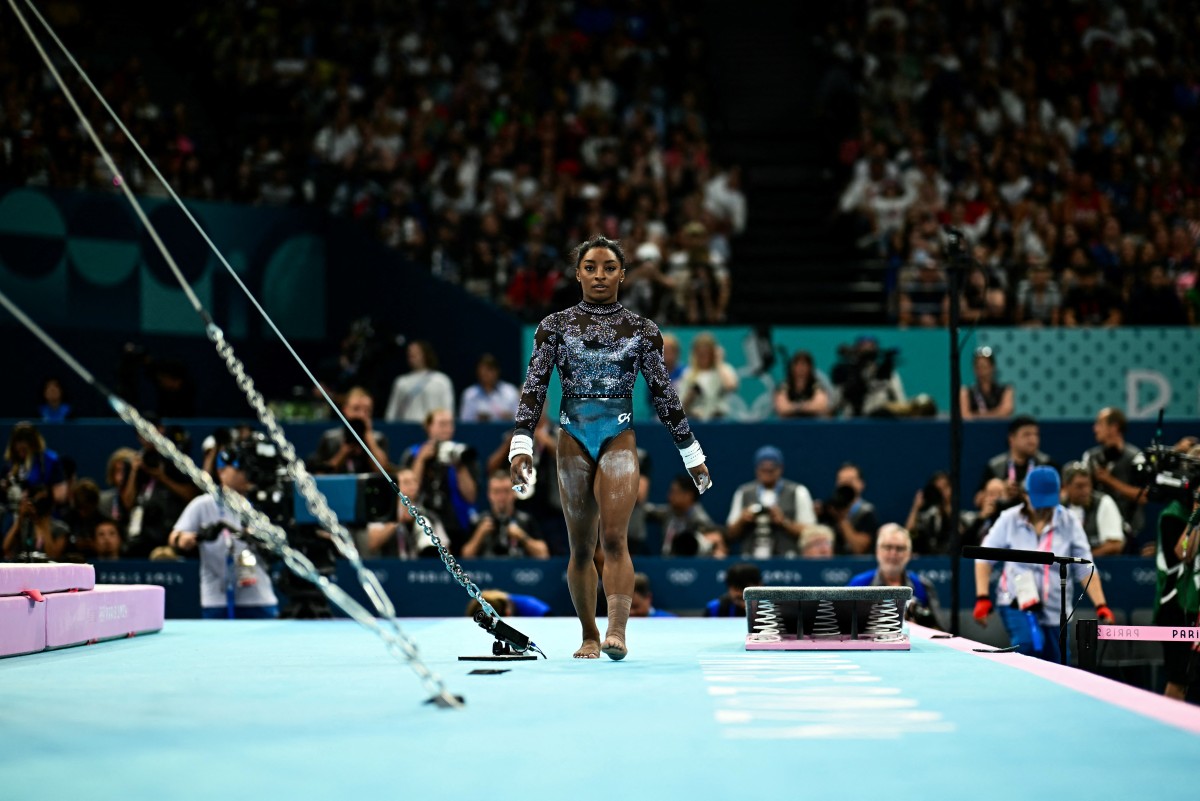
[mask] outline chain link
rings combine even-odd
[[[246,526],[246,532],[283,559],[285,565],[297,575],[315,585],[331,601],[356,621],[383,639],[390,653],[410,666],[425,687],[442,706],[461,707],[462,701],[448,691],[441,677],[430,669],[420,657],[416,643],[405,633],[393,617],[384,628],[379,620],[340,587],[319,572],[308,557],[291,547],[283,529],[273,523],[260,511],[256,509],[241,494],[216,484],[210,475],[199,467],[132,407],[113,396],[110,400],[116,413],[150,442],[193,482],[220,503],[237,513]]]

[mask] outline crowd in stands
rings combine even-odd
[[[834,49],[855,77],[862,114],[858,133],[843,143],[840,157],[850,172],[839,209],[855,221],[859,246],[887,261],[893,316],[901,326],[945,325],[949,315],[947,260],[944,226],[961,231],[966,268],[960,307],[967,322],[1040,326],[1194,325],[1200,322],[1197,245],[1200,235],[1200,60],[1195,47],[1200,21],[1187,3],[1103,2],[1045,3],[1028,1],[952,4],[882,1],[858,4],[827,32]]]
[[[768,442],[757,449],[751,466],[731,467],[731,478],[748,477],[724,499],[702,498],[683,472],[665,482],[665,504],[649,501],[654,464],[641,452],[643,489],[628,530],[631,551],[681,557],[818,558],[872,554],[882,524],[898,526],[910,535],[914,555],[948,554],[957,543],[978,544],[1002,511],[1022,502],[1024,477],[1034,466],[1049,465],[1062,472],[1061,503],[1078,516],[1097,556],[1146,553],[1144,502],[1136,467],[1142,453],[1125,439],[1126,419],[1117,408],[1099,410],[1093,428],[1097,444],[1081,455],[1042,453],[1037,419],[1019,414],[1008,425],[1007,446],[980,468],[976,494],[962,499],[963,512],[954,520],[949,474],[938,470],[917,490],[906,520],[884,521],[869,498],[867,475],[853,462],[843,462],[826,487],[811,489],[787,477],[790,469],[782,449]],[[351,425],[330,428],[304,462],[312,474],[370,474],[383,467],[427,518],[429,530],[417,523],[403,502],[394,511],[378,506],[354,534],[361,551],[369,557],[437,558],[431,532],[456,555],[547,557],[565,552],[563,517],[555,480],[556,423],[544,415],[535,438],[535,461],[540,477],[531,496],[514,497],[507,469],[508,436],[503,434],[491,453],[480,453],[455,439],[455,420],[448,408],[429,411],[418,442],[394,443],[377,430],[371,394],[356,388],[342,397],[342,412]],[[27,558],[32,554],[70,562],[110,558],[178,559],[167,538],[184,507],[201,491],[148,441],[138,436],[110,454],[102,478],[78,475],[71,455],[50,446],[35,424],[23,421],[10,429],[3,457],[3,558]],[[151,415],[161,432],[210,472],[220,463],[233,463],[258,481],[271,481],[277,466],[254,466],[251,426],[217,430],[196,448],[183,427],[162,425]],[[68,449],[70,428],[56,428]],[[706,508],[721,507],[724,517],[713,517]],[[1195,442],[1178,445],[1185,453]]]
[[[723,323],[729,304],[731,241],[747,224],[739,167],[718,162],[710,140],[704,46],[697,9],[666,1],[639,3],[474,2],[452,12],[439,3],[341,4],[304,1],[206,4],[196,12],[178,11],[169,55],[158,54],[183,79],[174,86],[152,81],[146,61],[134,55],[118,65],[95,64],[91,76],[178,193],[185,197],[274,206],[313,205],[360,222],[403,258],[531,320],[576,301],[574,285],[563,270],[570,246],[598,232],[627,243],[631,272],[629,299],[638,311],[670,323]],[[0,83],[6,88],[0,121],[1,182],[114,191],[113,176],[97,155],[18,25],[0,32]],[[141,197],[165,194],[117,128],[106,121],[98,127],[127,185]],[[58,3],[51,20],[85,41],[90,12],[84,4]],[[84,99],[87,91],[68,70],[68,83]],[[97,102],[85,98],[85,109],[98,113]]]

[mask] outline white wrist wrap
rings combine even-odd
[[[680,450],[681,457],[686,468],[690,469],[705,463],[705,456],[697,440],[692,443],[687,447]]]
[[[533,442],[531,436],[524,434],[518,434],[513,436],[510,447],[509,456],[510,464],[516,455],[527,455],[532,457],[533,453]]]

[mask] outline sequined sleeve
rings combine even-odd
[[[536,331],[534,344],[515,418],[515,429],[519,432],[531,434],[539,421],[548,391],[550,377],[554,364],[555,353],[560,336],[554,324],[554,315],[541,321]]]
[[[660,420],[668,429],[677,446],[684,447],[690,444],[694,439],[681,401],[670,379],[663,357],[663,339],[657,324],[645,319],[644,324],[639,366],[650,390],[653,405]]]

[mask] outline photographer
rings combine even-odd
[[[666,505],[648,505],[647,518],[662,524],[662,555],[667,556],[708,556],[719,558],[727,557],[727,548],[721,529],[710,517],[700,503],[700,495],[690,476],[684,473],[674,477],[668,487]]]
[[[57,561],[63,554],[68,543],[70,531],[66,524],[51,517],[52,502],[50,491],[47,487],[38,487],[32,493],[23,489],[15,502],[16,512],[13,522],[3,540],[3,556],[16,561]]]
[[[1188,499],[1181,492],[1163,509],[1158,521],[1157,554],[1157,589],[1155,601],[1154,624],[1158,626],[1181,627],[1196,625],[1200,611],[1200,586],[1196,583],[1200,572],[1200,550],[1195,546],[1200,534],[1189,523],[1189,518],[1195,516],[1200,497],[1194,495]],[[1187,700],[1190,686],[1200,684],[1200,653],[1187,643],[1163,642],[1166,683],[1164,695],[1179,700]],[[1200,447],[1193,446],[1186,452],[1190,458],[1200,460]]]
[[[476,459],[474,451],[464,444],[453,440],[455,425],[452,411],[443,407],[430,412],[425,418],[426,442],[408,447],[403,462],[404,466],[411,467],[419,482],[419,492],[416,500],[422,509],[434,512],[441,520],[450,538],[454,553],[459,552],[471,528],[474,504],[477,498]]]
[[[873,416],[890,416],[894,407],[905,403],[906,397],[896,366],[897,349],[880,350],[878,342],[873,336],[861,336],[851,345],[843,345],[838,348],[839,361],[834,367],[831,375],[838,397],[835,407],[835,415],[846,417]]]
[[[817,513],[818,520],[836,532],[837,538],[836,550],[840,554],[866,554],[870,552],[878,524],[874,505],[862,497],[865,484],[858,466],[850,462],[844,462],[836,474],[835,487],[831,497],[822,503]]]
[[[1098,412],[1093,425],[1093,431],[1097,445],[1083,453],[1082,461],[1090,470],[1097,490],[1110,496],[1116,503],[1126,527],[1128,538],[1127,547],[1129,551],[1136,552],[1139,537],[1144,527],[1143,506],[1148,499],[1137,484],[1138,463],[1143,459],[1141,450],[1125,440],[1127,421],[1123,412],[1113,407],[1106,407]]]
[[[210,495],[204,494],[188,503],[168,536],[168,544],[179,552],[199,551],[202,617],[209,619],[232,617],[240,619],[278,618],[278,604],[270,578],[254,551],[241,535],[243,526],[235,514]],[[217,477],[221,485],[247,497],[253,486],[248,476],[249,460],[254,458],[252,441],[243,446],[220,451],[216,458]]]
[[[537,524],[533,517],[526,512],[515,509],[515,500],[509,472],[501,470],[492,474],[486,487],[490,510],[480,517],[470,538],[462,548],[462,557],[467,558],[484,557],[525,556],[541,559],[549,558],[549,547],[541,538]]]
[[[309,470],[314,473],[347,474],[373,472],[375,467],[358,441],[341,425],[324,432],[316,450],[307,460]],[[374,404],[371,394],[361,387],[353,387],[347,393],[341,407],[342,414],[359,437],[370,449],[372,454],[386,470],[389,466],[387,436],[374,430],[372,422]]]
[[[768,445],[759,448],[755,454],[755,481],[744,484],[735,489],[727,523],[727,536],[731,546],[741,541],[741,556],[759,559],[782,556],[795,557],[799,552],[799,540],[805,528],[816,523],[812,499],[806,487],[783,477],[784,459],[781,449]]]
[[[367,528],[366,542],[359,545],[364,556],[392,558],[439,558],[436,546],[421,526],[416,525],[415,519],[401,500],[396,501],[396,518],[390,521],[370,523]],[[420,487],[412,469],[404,468],[397,472],[395,477],[399,491],[415,503]],[[434,536],[444,543],[448,542],[446,531],[437,516],[424,509],[418,511],[424,516]]]
[[[47,448],[44,438],[33,424],[21,421],[13,427],[4,453],[3,482],[12,494],[11,500],[18,499],[21,487],[31,493],[42,487],[50,491],[52,505],[67,503],[68,485],[61,460],[56,452]]]
[[[121,502],[129,514],[127,526],[127,556],[144,559],[156,548],[167,543],[171,522],[179,517],[187,503],[197,496],[198,491],[179,470],[165,460],[152,443],[138,436],[143,449],[132,459],[121,493]],[[189,450],[186,435],[178,429],[170,432],[152,415],[146,414],[147,419],[155,423],[160,432],[175,439],[177,445],[184,453]]]

